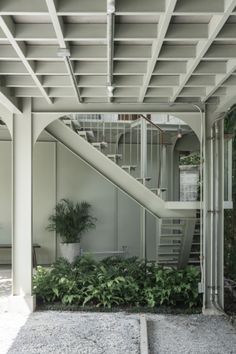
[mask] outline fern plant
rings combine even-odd
[[[74,203],[68,199],[63,199],[57,203],[55,209],[55,213],[49,217],[49,225],[47,226],[47,230],[52,231],[56,231],[60,236],[63,243],[73,243],[80,242],[82,234],[95,227],[96,218],[90,215],[91,204],[84,202],[78,203]]]

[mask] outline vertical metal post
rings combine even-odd
[[[143,118],[141,121],[141,135],[140,156],[140,176],[142,180],[143,185],[147,184],[146,183],[147,171],[147,123]],[[146,260],[146,209],[141,207],[140,212],[140,242],[141,258]]]

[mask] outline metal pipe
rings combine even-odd
[[[219,210],[219,196],[218,198],[219,186],[218,182],[219,176],[219,167],[218,163],[219,151],[219,135],[218,122],[225,119],[226,115],[230,113],[236,109],[233,107],[226,112],[225,112],[218,117],[212,124],[211,128],[211,132],[215,131],[215,136],[212,137],[212,146],[214,146],[216,152],[215,161],[216,164],[215,179],[213,177],[213,170],[212,173],[211,184],[213,189],[213,182],[216,190],[217,188],[217,197],[211,208],[212,218],[213,219],[212,223],[214,223],[216,236],[215,237],[215,244],[213,238],[213,228],[211,227],[212,248],[211,251],[211,262],[212,274],[213,272],[213,267],[215,264],[215,275],[214,279],[215,281],[213,284],[213,274],[211,281],[211,290],[214,295],[212,301],[212,306],[219,312],[224,314],[224,310],[222,308],[219,303],[218,295],[218,284],[217,271],[218,257],[217,253],[218,249],[218,226],[219,218],[218,214]],[[215,261],[214,263],[213,256],[213,247],[214,245]],[[213,160],[214,154],[211,154],[211,161],[213,165]],[[212,199],[213,197],[213,190],[212,192]],[[214,287],[214,293],[213,290],[213,285]]]
[[[65,64],[70,77],[71,82],[77,98],[79,102],[80,103],[84,102],[83,101],[81,97],[81,96],[77,83],[76,78],[74,74],[71,62],[69,57],[67,56],[65,56],[64,59]]]
[[[213,290],[214,282],[214,270],[213,272],[214,266],[214,255],[213,251],[214,247],[214,236],[213,238],[214,230],[214,214],[215,210],[214,205],[214,194],[213,196],[214,190],[214,130],[212,126],[211,128],[210,139],[210,234],[211,254],[211,263],[210,290],[210,301],[213,306],[214,306],[214,294]]]
[[[219,169],[219,160],[218,162],[219,156],[219,133],[218,122],[215,122],[214,129],[215,127],[215,154],[214,158],[215,168],[215,192],[216,190],[215,197],[215,218],[214,222],[215,226],[215,243],[214,247],[215,259],[215,299],[218,304],[218,280],[217,273],[218,263],[217,265],[218,259],[217,253],[218,249],[218,230],[219,224],[218,226],[219,220]]]
[[[107,13],[107,58],[108,62],[107,75],[107,84],[108,86],[112,86],[113,82],[113,44],[114,26],[114,15],[113,13],[109,13],[108,15]]]
[[[115,9],[115,1],[113,0],[108,0],[107,5],[107,82],[108,98],[108,102],[111,102],[113,98],[113,66],[114,46],[114,31],[115,13],[114,15]]]

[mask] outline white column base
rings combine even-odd
[[[30,314],[35,311],[36,305],[36,299],[35,295],[31,296],[17,296],[11,295],[8,300],[8,308],[9,312],[18,313],[28,315],[26,314]]]
[[[219,315],[223,316],[224,314],[224,312],[217,309],[217,308],[211,307],[213,308],[202,308],[202,311],[203,315],[210,316],[221,316]]]

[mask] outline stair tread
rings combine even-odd
[[[171,237],[175,238],[178,237],[182,237],[183,236],[182,232],[181,234],[161,234],[161,237]]]
[[[180,247],[181,245],[181,243],[177,244],[171,243],[169,244],[159,244],[158,247]]]
[[[105,142],[92,142],[92,145],[96,146],[97,145],[103,145],[107,146],[107,143]]]
[[[137,165],[122,165],[121,168],[126,169],[130,169],[128,168],[133,169],[137,168]]]
[[[164,253],[158,253],[158,256],[162,256],[160,257],[167,256],[171,257],[175,256],[179,256],[179,253],[175,252],[164,252],[166,253],[162,252]]]
[[[111,158],[115,157],[118,158],[122,158],[122,155],[120,154],[107,154],[107,157]]]
[[[140,181],[144,180],[149,181],[151,180],[151,177],[147,177],[141,178],[142,177],[137,177],[136,180]]]

